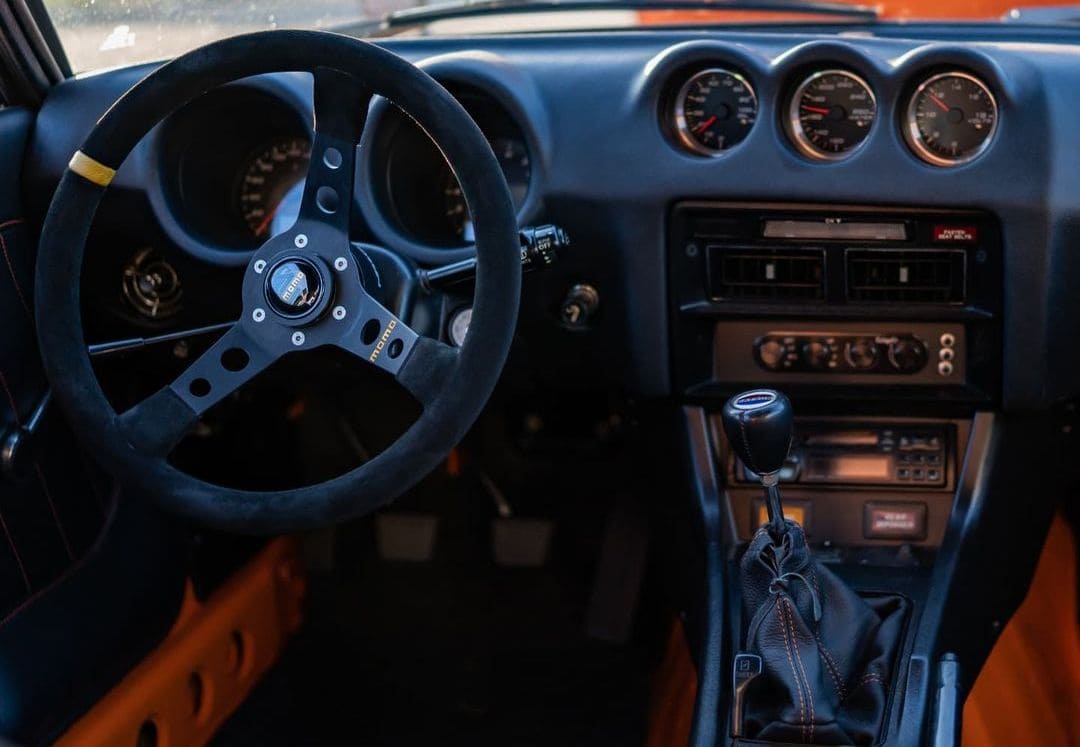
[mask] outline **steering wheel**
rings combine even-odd
[[[157,500],[165,507],[211,526],[248,533],[269,533],[316,527],[361,515],[393,500],[437,466],[466,433],[490,397],[508,354],[517,318],[521,280],[519,239],[511,197],[502,172],[483,134],[458,102],[432,78],[407,61],[375,45],[342,35],[307,31],[271,31],[238,36],[194,50],[157,69],[119,98],[91,131],[60,181],[43,226],[37,263],[35,297],[38,334],[44,366],[56,398],[83,445],[120,481]],[[82,327],[79,280],[90,227],[103,194],[123,160],[150,129],[181,106],[213,88],[243,77],[285,71],[309,71],[314,77],[314,139],[299,219],[291,229],[269,240],[254,252],[242,278],[242,318],[173,382],[121,415],[112,409],[94,376]],[[351,471],[320,484],[289,490],[255,492],[209,484],[171,466],[166,457],[204,412],[284,355],[323,346],[336,346],[391,374],[424,408],[416,422],[381,454]],[[428,133],[454,169],[474,221],[478,266],[473,313],[468,337],[460,350],[419,335],[365,291],[350,249],[349,226],[355,179],[355,154],[372,96],[378,94],[396,104]]]

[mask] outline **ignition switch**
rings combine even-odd
[[[582,329],[588,326],[591,319],[595,314],[599,306],[599,294],[594,286],[587,284],[576,284],[570,288],[560,307],[560,318],[565,327],[572,329]]]

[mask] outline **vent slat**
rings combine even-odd
[[[711,288],[713,297],[726,299],[753,300],[820,300],[824,298],[824,253],[818,250],[769,249],[716,247],[708,247],[711,267]]]
[[[847,297],[849,301],[866,302],[897,302],[958,304],[965,302],[965,253],[961,250],[847,250]]]

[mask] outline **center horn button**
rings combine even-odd
[[[329,291],[328,284],[319,268],[310,260],[299,257],[287,257],[276,263],[267,275],[265,289],[267,301],[276,313],[289,319],[297,319],[305,316],[326,304],[321,303]]]

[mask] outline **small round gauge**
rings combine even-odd
[[[998,110],[994,97],[986,85],[972,75],[961,72],[946,72],[931,77],[918,86],[908,104],[903,132],[906,140],[915,153],[926,162],[939,166],[951,166],[965,163],[977,157],[986,149],[997,126]]]
[[[876,117],[876,100],[868,84],[860,77],[846,70],[825,70],[810,75],[796,89],[790,101],[786,125],[793,142],[804,155],[821,160],[839,160],[852,154],[865,140]]]
[[[298,216],[302,191],[299,187],[306,177],[310,158],[310,143],[304,136],[273,139],[246,161],[240,175],[237,197],[240,214],[256,239],[266,239],[290,227]]]
[[[675,99],[674,115],[676,131],[682,144],[697,153],[714,157],[722,155],[745,138],[754,124],[757,114],[757,100],[753,88],[742,75],[720,68],[709,68],[696,73],[682,86]]]
[[[531,166],[529,154],[524,142],[511,137],[497,137],[488,141],[501,167],[509,188],[515,209],[519,209],[524,202],[528,192],[531,174]],[[443,179],[444,215],[455,237],[464,242],[474,241],[472,223],[463,193],[458,181],[447,165]]]

